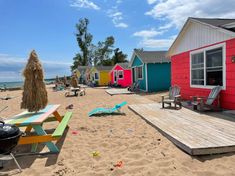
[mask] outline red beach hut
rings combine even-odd
[[[171,84],[173,85],[178,84],[181,88],[181,95],[183,99],[190,99],[190,96],[208,96],[209,93],[212,87],[218,85],[222,86],[220,101],[222,108],[229,109],[235,109],[235,19],[194,18],[189,18],[183,27],[181,31],[170,48],[167,55],[171,58],[172,69],[171,72]]]
[[[117,63],[110,72],[111,80],[111,84],[116,84],[121,86],[122,87],[127,87],[131,85],[132,83],[132,75],[131,68],[127,67],[129,66],[129,63]]]

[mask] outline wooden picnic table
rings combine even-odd
[[[58,113],[57,109],[58,109],[60,105],[48,105],[43,109],[36,113],[34,113],[26,111],[19,114],[11,118],[5,120],[5,123],[9,124],[13,124],[19,127],[26,127],[25,132],[26,132],[26,136],[22,136],[19,140],[18,144],[33,144],[32,147],[32,152],[36,152],[38,142],[39,143],[45,143],[50,152],[56,153],[60,151],[59,150],[55,144],[51,141],[56,141],[62,136],[67,125],[72,115],[72,112],[66,112],[66,113],[63,117]],[[52,134],[47,134],[45,130],[43,128],[43,123],[47,122],[51,122],[52,121],[58,121],[59,123],[55,130]],[[28,136],[33,128],[36,135],[32,136],[33,135],[29,135]],[[52,117],[50,116],[53,115]]]

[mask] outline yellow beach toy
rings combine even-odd
[[[93,157],[97,157],[100,156],[100,152],[99,151],[95,151],[93,152],[92,153]]]

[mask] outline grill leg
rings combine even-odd
[[[10,153],[10,154],[14,161],[20,171],[21,173],[22,171],[22,170],[19,164],[16,159],[12,153]]]
[[[3,169],[3,161],[0,161],[0,169]]]

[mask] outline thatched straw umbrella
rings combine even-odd
[[[78,86],[78,83],[77,76],[74,74],[71,79],[71,86],[75,88],[79,87]]]
[[[25,78],[24,84],[23,95],[22,99],[21,106],[22,109],[26,109],[30,112],[36,112],[46,107],[46,106],[48,102],[48,98],[46,88],[44,81],[43,70],[42,66],[35,51],[33,50],[30,54],[30,56],[28,60],[28,62],[23,72],[23,74]]]

